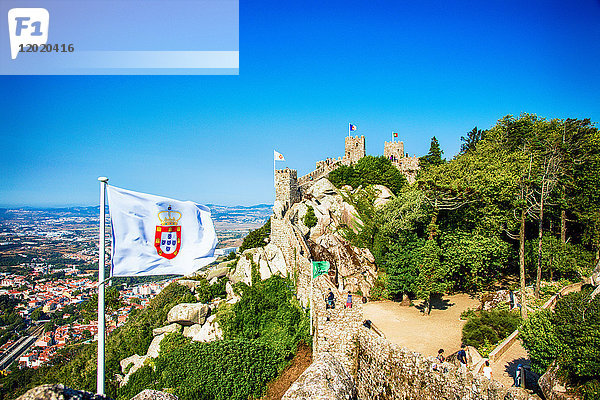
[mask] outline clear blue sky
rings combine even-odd
[[[231,205],[269,203],[273,201],[273,148],[284,154],[287,161],[277,164],[297,169],[300,176],[312,170],[315,161],[330,156],[341,156],[348,123],[352,122],[367,139],[367,154],[379,155],[392,130],[398,131],[408,153],[422,155],[428,151],[431,136],[437,136],[447,157],[455,155],[460,145],[460,137],[473,127],[488,128],[504,115],[528,112],[551,118],[586,118],[600,123],[600,0],[565,1],[308,1],[243,1],[240,5],[240,76],[0,77],[0,132],[3,146],[0,161],[0,206],[94,205],[98,200],[97,176],[106,175],[115,186],[199,202]]]

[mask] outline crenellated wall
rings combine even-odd
[[[365,139],[364,135],[362,136],[355,136],[357,137],[349,136],[345,137],[345,151],[344,156],[342,160],[342,165],[351,165],[355,163],[366,155]]]

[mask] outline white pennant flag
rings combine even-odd
[[[164,197],[140,193],[107,185],[109,207],[112,229],[112,256],[113,276],[137,276],[173,274],[186,275],[191,273],[215,260],[214,251],[218,243],[210,211],[207,207],[190,201],[180,201]]]
[[[274,150],[274,160],[277,161],[285,161],[285,160],[284,156],[280,153]]]

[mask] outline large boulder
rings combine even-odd
[[[141,392],[129,400],[178,400],[178,397],[172,394],[160,391],[148,389],[146,389]]]
[[[148,358],[148,356],[140,356],[135,354],[120,361],[121,370],[126,374],[119,382],[121,387],[126,385],[130,377],[134,373],[143,366],[145,362]]]
[[[203,326],[199,324],[195,324],[193,325],[184,327],[182,335],[189,338],[192,338],[201,331],[202,327]]]
[[[270,243],[264,247],[254,248],[244,251],[237,263],[236,269],[229,275],[229,279],[234,282],[242,281],[249,285],[251,284],[252,268],[252,261],[258,266],[261,279],[267,279],[273,275],[277,275],[286,276],[287,272],[287,268],[283,254],[279,248],[274,244]]]
[[[172,394],[160,391],[148,389],[146,389],[141,392],[129,400],[178,400],[178,397]]]
[[[113,400],[107,396],[95,394],[90,392],[77,390],[66,387],[61,384],[50,384],[46,385],[42,385],[35,388],[31,389],[17,399],[18,400]]]
[[[228,262],[221,263],[219,264],[214,268],[209,271],[208,272],[206,278],[210,281],[214,278],[219,278],[225,276],[229,273],[230,270],[228,265],[233,262],[232,261],[228,261]]]
[[[155,358],[158,357],[160,350],[160,344],[166,335],[166,334],[163,333],[153,338],[153,339],[148,349],[147,353],[147,357]]]
[[[153,336],[157,336],[163,334],[174,333],[179,332],[181,331],[181,327],[182,326],[177,323],[174,323],[161,327],[153,329]]]
[[[194,325],[184,328],[184,332],[183,335],[190,338],[195,341],[202,342],[210,342],[219,339],[223,339],[223,334],[221,330],[215,320],[216,315],[211,315],[207,320],[205,324],[201,326],[199,325]]]
[[[234,304],[238,302],[241,298],[238,294],[235,293],[232,284],[228,281],[225,286],[226,291],[227,295],[227,303],[232,304]]]
[[[346,371],[340,362],[332,355],[326,352],[319,356],[319,359],[312,363],[289,388],[282,397],[282,400],[297,400],[304,399],[327,400],[346,400],[350,398],[355,398],[355,389],[352,378]]]
[[[187,326],[195,324],[203,324],[209,312],[209,306],[201,303],[181,303],[174,306],[169,312],[167,318],[169,323],[177,323],[184,326]]]
[[[337,270],[338,277],[338,281],[341,281],[344,290],[348,290],[355,292],[360,290],[365,296],[369,296],[370,290],[374,283],[377,277],[377,270],[374,257],[368,249],[355,247],[337,233],[328,233],[315,238],[310,245],[312,259],[329,261],[332,267]]]
[[[327,196],[337,195],[338,191],[336,187],[326,178],[322,178],[309,187],[306,193],[310,196],[319,200],[320,200]]]

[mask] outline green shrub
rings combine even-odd
[[[238,340],[228,340],[206,343],[194,342],[178,333],[167,335],[161,344],[161,351],[158,358],[153,361],[153,365],[144,366],[134,373],[126,386],[118,390],[118,400],[129,399],[144,389],[166,390],[176,395],[181,400],[214,400],[258,398],[264,391],[267,383],[276,377],[278,372],[284,366],[284,358],[267,345],[258,341]]]
[[[329,179],[337,188],[347,185],[356,188],[361,185],[364,186],[379,184],[383,185],[389,188],[394,194],[398,194],[405,185],[407,185],[407,181],[403,174],[391,163],[391,161],[383,156],[376,157],[372,156],[365,156],[358,161],[354,166],[340,166],[329,174]]]
[[[582,385],[578,388],[584,400],[596,400],[600,399],[600,380],[596,379],[589,381]]]
[[[279,276],[273,276],[261,282],[260,280],[254,281],[252,287],[240,282],[233,287],[242,294],[241,300],[233,305],[217,312],[217,320],[224,333],[225,339],[239,339],[258,340],[269,345],[284,357],[289,357],[293,355],[299,341],[311,342],[308,330],[309,322],[306,312],[302,309],[291,290],[292,286],[290,282]]]
[[[315,227],[317,223],[317,219],[315,215],[314,210],[312,206],[308,206],[307,211],[304,217],[303,221],[305,226],[309,228]]]
[[[510,335],[521,324],[521,317],[516,313],[505,311],[489,310],[491,311],[481,311],[478,315],[470,316],[462,331],[462,338],[464,343],[476,347],[482,353],[486,353],[490,348]]]
[[[531,362],[531,369],[540,375],[544,373],[555,359],[560,351],[561,345],[556,335],[552,321],[552,313],[548,310],[541,310],[530,315],[524,322],[520,329],[520,335],[524,346],[528,351]]]
[[[600,295],[591,300],[592,287],[587,286],[579,292],[572,293],[558,300],[554,312],[546,311],[540,311],[530,316],[521,329],[521,335],[524,347],[528,350],[534,372],[543,373],[555,359],[558,363],[561,371],[572,385],[579,386],[587,398],[595,398],[593,393],[598,391],[597,377],[600,376]]]
[[[265,239],[269,237],[271,229],[271,220],[269,219],[262,227],[252,231],[245,237],[243,242],[238,251],[241,254],[245,250],[252,248],[260,247],[264,247],[266,244]]]
[[[389,290],[387,289],[388,285],[387,281],[388,279],[387,275],[379,275],[375,281],[373,286],[370,291],[370,299],[373,301],[388,299],[390,296]]]

